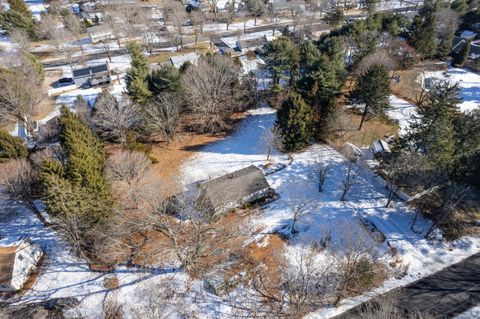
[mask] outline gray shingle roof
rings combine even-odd
[[[234,203],[240,202],[245,198],[260,191],[267,189],[270,187],[261,170],[252,165],[250,166],[233,172],[214,179],[203,182],[199,186],[203,196],[212,205],[214,210],[219,210]]]

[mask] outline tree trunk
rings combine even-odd
[[[363,124],[366,118],[368,112],[368,108],[367,105],[365,105],[364,112],[363,112],[360,124],[358,130],[361,130],[363,126]]]

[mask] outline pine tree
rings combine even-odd
[[[135,42],[131,42],[128,46],[130,53],[132,62],[131,63],[131,68],[127,72],[126,79],[127,89],[132,99],[136,102],[143,105],[147,103],[152,96],[152,94],[149,89],[147,79],[149,72],[148,62],[146,58],[143,54],[139,45]]]
[[[305,147],[311,143],[313,138],[312,127],[312,110],[310,106],[308,106],[300,95],[296,93],[291,93],[283,103],[280,109],[277,113],[277,117],[275,126],[278,128],[282,135],[285,151],[296,151]]]
[[[43,199],[50,214],[54,216],[65,217],[74,216],[80,219],[84,225],[91,225],[100,221],[107,217],[112,207],[112,202],[105,177],[105,152],[100,141],[81,119],[67,108],[63,106],[58,120],[61,132],[60,137],[61,143],[67,159],[65,169],[59,162],[51,160],[43,161],[41,173],[41,178],[43,189]]]
[[[67,164],[65,172],[65,176],[75,185],[89,189],[108,198],[107,186],[105,179],[105,171],[106,157],[102,142],[91,130],[86,123],[81,120],[77,115],[70,111],[67,107],[63,106],[58,121],[60,128],[60,140],[67,157]]]
[[[338,119],[338,105],[336,96],[332,96],[328,99],[323,99],[320,105],[320,116],[316,132],[316,137],[320,140],[326,141],[334,132],[336,123]]]
[[[454,157],[455,147],[455,128],[454,124],[458,116],[459,112],[458,106],[461,101],[460,95],[460,87],[456,84],[451,84],[446,81],[434,85],[428,93],[426,101],[418,106],[418,120],[411,124],[411,131],[409,138],[419,150],[423,152],[437,167],[447,170],[450,168]]]
[[[43,63],[34,55],[28,52],[23,52],[23,54],[25,61],[31,65],[33,70],[36,72],[40,81],[43,82],[45,78],[45,74],[44,67]]]
[[[300,52],[296,45],[290,38],[283,36],[267,43],[264,48],[262,56],[268,69],[269,69],[272,74],[273,84],[277,88],[281,79],[289,75],[290,83],[292,85],[300,63]]]
[[[8,0],[9,6],[10,6],[10,10],[13,10],[27,17],[31,17],[32,15],[31,11],[29,9],[24,0]]]
[[[35,25],[31,16],[26,16],[14,10],[9,10],[1,13],[0,16],[0,24],[4,30],[9,31],[16,29],[20,29],[26,32],[32,40],[37,40],[37,35]]]
[[[0,163],[1,161],[13,158],[25,157],[28,155],[28,151],[27,147],[22,139],[18,137],[11,136],[7,131],[0,129]]]
[[[457,67],[463,67],[468,60],[468,58],[471,46],[471,42],[469,41],[467,41],[460,51],[457,53],[453,53],[453,65]]]
[[[452,2],[450,7],[457,12],[461,16],[465,15],[468,10],[469,10],[469,6],[466,0],[456,0]]]
[[[175,93],[180,91],[181,89],[180,73],[176,68],[170,65],[163,65],[160,69],[152,71],[148,78],[148,83],[149,89],[154,95],[158,95],[164,93]]]
[[[411,45],[415,48],[420,55],[425,58],[430,58],[436,55],[437,51],[436,40],[436,17],[434,8],[430,5],[425,5],[415,17],[411,29],[411,34],[410,41]]]
[[[363,113],[359,128],[360,131],[367,116],[385,116],[385,111],[389,108],[390,80],[388,72],[383,65],[374,64],[369,68],[367,72],[358,78],[356,87],[351,96],[354,103],[358,103],[365,104]]]

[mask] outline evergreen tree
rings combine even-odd
[[[285,36],[280,37],[267,43],[264,48],[262,56],[268,69],[269,69],[272,74],[274,88],[279,86],[280,79],[284,78],[288,76],[290,80],[290,84],[292,84],[295,78],[295,76],[299,67],[300,57],[300,53],[295,43],[289,38]]]
[[[158,95],[164,93],[178,93],[181,89],[181,79],[179,71],[174,67],[170,65],[164,65],[159,69],[151,72],[148,77],[148,83],[149,89],[154,95]]]
[[[461,16],[465,15],[469,9],[469,6],[466,0],[456,0],[452,2],[450,7],[457,12]]]
[[[430,5],[425,5],[415,17],[410,31],[411,31],[410,43],[417,51],[422,57],[426,58],[430,58],[436,55],[437,50],[436,41],[436,20],[435,9]]]
[[[388,72],[383,65],[374,64],[369,68],[367,72],[358,78],[356,87],[352,94],[352,99],[354,103],[360,103],[365,105],[359,129],[361,129],[367,116],[384,116],[386,111],[390,106],[389,102],[390,88],[389,86],[390,80]]]
[[[301,71],[302,75],[311,71],[314,66],[318,60],[321,56],[321,53],[319,49],[315,46],[313,42],[309,40],[306,40],[302,42],[300,49],[300,61]]]
[[[338,112],[338,107],[337,100],[336,96],[330,96],[329,99],[324,99],[321,101],[319,114],[320,116],[318,123],[316,134],[318,139],[325,141],[331,136],[335,129],[335,123],[337,122]]]
[[[453,53],[453,65],[457,67],[463,67],[468,60],[468,58],[471,46],[471,42],[469,41],[468,40],[461,50],[457,53]]]
[[[5,160],[14,158],[25,157],[28,155],[28,151],[27,147],[25,143],[21,138],[17,137],[11,136],[7,131],[0,129],[0,162]]]
[[[131,56],[131,68],[127,72],[126,79],[127,89],[132,100],[142,105],[146,104],[153,94],[149,91],[147,79],[149,72],[148,62],[146,58],[143,54],[139,45],[135,42],[130,42],[128,46],[129,51]]]
[[[14,10],[9,10],[1,13],[0,16],[0,24],[4,30],[9,31],[16,29],[20,29],[26,32],[32,40],[37,40],[37,35],[35,25],[31,16],[26,16]]]
[[[422,151],[436,166],[447,171],[450,169],[454,158],[455,148],[455,122],[458,118],[459,112],[458,106],[461,101],[459,96],[460,88],[457,84],[451,84],[446,81],[434,85],[428,93],[427,100],[423,103],[418,105],[418,120],[411,124],[411,132],[408,137],[414,144],[418,150]]]
[[[39,80],[42,82],[44,81],[45,77],[44,65],[43,64],[36,56],[28,52],[23,52],[23,54],[25,62],[30,64],[32,68],[38,75]]]
[[[25,2],[24,0],[8,0],[9,6],[10,6],[10,10],[13,10],[27,17],[31,17],[32,14]]]
[[[327,12],[325,17],[325,21],[334,28],[335,28],[341,25],[345,19],[344,13],[342,9],[338,8],[337,9],[331,10]]]
[[[105,179],[105,171],[106,157],[102,142],[80,118],[63,105],[61,109],[61,114],[58,119],[60,130],[60,140],[67,158],[67,163],[65,171],[65,177],[77,186],[86,188],[92,191],[102,195],[106,198],[108,197],[107,185]]]
[[[275,125],[282,134],[285,152],[296,151],[305,147],[311,143],[313,138],[312,127],[312,109],[308,106],[300,95],[296,93],[291,93],[283,103],[280,109],[277,113],[277,117]]]
[[[361,3],[362,5],[366,10],[368,14],[369,15],[373,14],[375,11],[377,4],[378,6],[379,0],[362,0]]]
[[[43,189],[43,200],[50,214],[62,218],[76,217],[86,230],[92,225],[99,222],[106,218],[111,210],[112,202],[105,178],[105,152],[100,141],[81,119],[67,108],[63,106],[58,120],[61,132],[61,143],[67,159],[65,169],[59,162],[52,160],[47,160],[42,163],[41,178]]]

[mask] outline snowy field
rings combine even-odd
[[[314,145],[303,153],[294,154],[293,163],[283,170],[268,176],[268,180],[282,198],[272,203],[253,222],[255,226],[265,226],[267,230],[277,230],[290,223],[291,215],[286,209],[288,197],[293,185],[314,203],[312,212],[299,225],[300,233],[289,245],[287,251],[292,255],[316,241],[327,226],[334,235],[336,223],[346,220],[353,220],[360,216],[372,221],[386,236],[393,247],[397,248],[403,263],[409,266],[408,275],[400,280],[391,279],[374,292],[382,292],[407,283],[439,270],[468,256],[480,251],[480,240],[473,238],[464,238],[451,244],[429,243],[422,237],[429,223],[421,219],[417,225],[418,234],[409,229],[414,212],[400,202],[395,202],[393,208],[385,209],[386,192],[375,180],[373,174],[367,170],[362,170],[358,181],[349,194],[347,203],[339,201],[339,184],[346,169],[344,157],[326,145]],[[1,220],[0,235],[12,238],[29,235],[33,240],[48,246],[48,254],[44,270],[31,290],[19,298],[16,302],[26,302],[46,300],[53,297],[77,297],[82,301],[78,308],[70,312],[71,316],[82,315],[86,318],[99,318],[103,301],[112,298],[123,304],[128,318],[135,318],[133,314],[144,306],[146,296],[154,294],[169,284],[179,285],[180,289],[188,282],[183,272],[172,273],[172,269],[155,269],[145,270],[121,267],[114,271],[119,280],[119,289],[109,290],[104,287],[104,278],[113,275],[90,272],[85,262],[73,256],[68,247],[55,232],[45,228],[27,211],[3,198],[1,202],[6,209],[1,213],[5,218]],[[251,165],[265,164],[266,148],[261,145],[260,140],[265,131],[271,128],[275,119],[275,112],[269,108],[260,108],[251,111],[232,136],[205,147],[182,167],[182,177],[184,185]],[[199,282],[192,282],[193,289],[204,297],[203,302],[195,306],[201,318],[228,318],[228,310],[216,297],[206,293]],[[326,183],[324,192],[319,194],[314,173],[314,163],[317,159],[331,165],[333,169]],[[326,318],[365,300],[367,295],[344,301],[338,309],[321,309],[309,317],[313,318]],[[285,155],[274,153],[273,161],[285,161]]]
[[[263,216],[255,221],[256,226],[266,226],[265,232],[278,230],[289,224],[292,217],[288,209],[288,199],[292,190],[301,189],[303,195],[313,202],[314,211],[299,225],[304,231],[291,244],[288,251],[292,254],[317,240],[326,228],[333,234],[340,223],[362,217],[372,222],[384,233],[391,245],[397,249],[404,265],[408,265],[408,275],[399,280],[390,279],[380,288],[369,294],[384,292],[411,282],[442,269],[480,251],[480,238],[464,238],[451,244],[437,243],[433,244],[424,239],[424,235],[430,223],[420,218],[416,225],[415,232],[409,229],[415,212],[400,202],[395,202],[392,208],[384,208],[387,192],[375,179],[374,174],[367,170],[361,170],[358,182],[354,185],[346,202],[339,201],[340,193],[339,186],[347,168],[345,160],[341,155],[330,147],[325,145],[315,145],[306,151],[295,155],[291,166],[268,177],[270,184],[280,195],[280,200],[272,203],[263,212]],[[246,119],[237,133],[227,139],[205,147],[198,155],[184,166],[183,176],[186,185],[195,181],[217,176],[252,164],[257,165],[264,163],[265,155],[258,138],[274,123],[275,114],[271,109],[265,108],[252,111],[252,116]],[[326,183],[324,192],[319,194],[314,164],[317,159],[334,167]],[[367,295],[344,301],[338,309],[321,309],[310,318],[327,318],[347,309],[366,299]],[[273,160],[282,160],[277,153]]]
[[[457,68],[450,68],[445,72],[425,72],[425,77],[446,80],[448,80],[452,83],[458,83],[461,89],[460,96],[463,100],[460,106],[460,111],[467,112],[480,108],[480,74],[465,69]],[[413,119],[416,114],[416,106],[391,94],[390,99],[391,108],[387,113],[389,117],[397,121],[400,127],[399,135],[403,135],[408,132],[409,124]]]
[[[431,77],[439,79],[446,79],[454,83],[458,83],[461,88],[461,96],[464,102],[460,105],[462,112],[467,112],[475,109],[480,108],[480,74],[475,72],[470,71],[466,69],[450,67],[446,72],[426,72],[425,75],[426,79]]]

